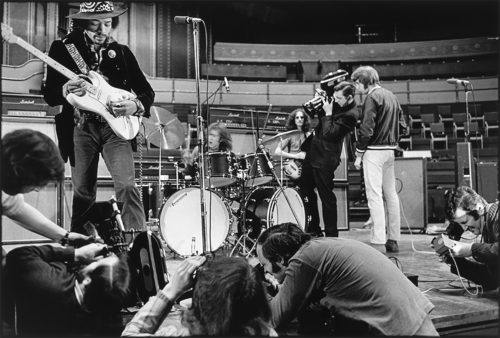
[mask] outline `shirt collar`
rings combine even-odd
[[[369,90],[367,94],[369,95],[370,94],[376,89],[381,88],[381,86],[377,84],[378,85],[376,85]]]

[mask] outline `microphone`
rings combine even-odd
[[[203,20],[200,18],[198,18],[186,16],[175,16],[174,19],[175,24],[184,24],[201,22]]]
[[[224,86],[226,90],[226,92],[228,92],[229,94],[230,90],[229,84],[227,78],[228,77],[224,77]]]
[[[470,84],[470,82],[466,80],[464,80],[453,78],[451,78],[445,81],[449,82],[447,83],[461,85],[466,86]]]

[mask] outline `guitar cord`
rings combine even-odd
[[[143,135],[140,131],[137,136],[138,149],[139,155],[139,193],[141,204],[144,205],[143,200],[143,188],[142,190],[143,184],[143,142],[144,140]],[[145,127],[141,120],[141,124],[140,126],[142,127],[144,134],[145,132]]]

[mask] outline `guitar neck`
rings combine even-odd
[[[53,59],[47,55],[20,38],[18,38],[16,42],[18,45],[34,55],[51,67],[69,79],[73,80],[77,80],[79,78],[76,74]]]

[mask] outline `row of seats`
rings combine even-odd
[[[484,145],[483,135],[488,138],[491,131],[498,131],[498,112],[494,111],[490,112],[478,113],[474,108],[474,116],[470,113],[451,113],[451,109],[442,109],[438,106],[437,114],[431,113],[416,115],[414,107],[408,106],[408,117],[410,128],[414,129],[420,127],[420,133],[411,133],[409,137],[403,138],[401,143],[411,149],[413,148],[413,135],[420,135],[421,139],[430,137],[430,143],[431,149],[434,149],[435,143],[439,142],[444,144],[446,149],[448,149],[448,137],[452,135],[455,139],[462,135],[472,141],[478,141],[482,149]],[[446,128],[449,124],[453,128]],[[444,108],[450,106],[440,106]]]

